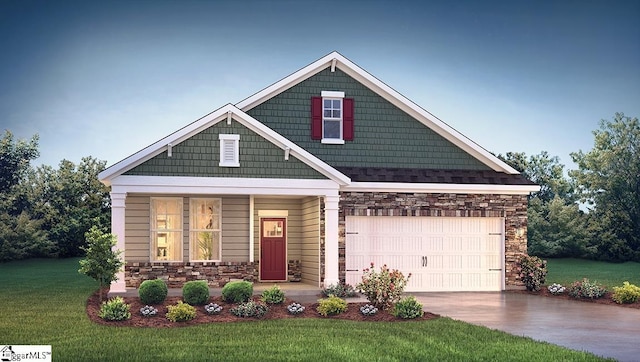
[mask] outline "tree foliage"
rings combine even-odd
[[[86,252],[86,257],[80,261],[80,267],[79,272],[88,276],[99,282],[100,288],[100,300],[102,300],[102,291],[103,287],[107,286],[112,282],[117,280],[117,273],[124,264],[120,257],[121,251],[113,249],[116,244],[116,239],[114,235],[109,233],[104,233],[98,226],[92,226],[86,234],[86,245],[80,248]]]
[[[525,177],[540,185],[541,190],[532,194],[529,199],[528,212],[528,254],[544,257],[585,257],[589,252],[584,230],[586,222],[586,217],[575,202],[574,188],[570,181],[565,177],[564,168],[556,155],[552,157],[544,151],[537,155],[528,156],[524,153],[518,152],[509,152],[504,156],[498,154],[498,157],[519,171]]]
[[[78,165],[66,160],[61,161],[58,170],[46,165],[34,168],[30,165],[31,161],[38,157],[38,135],[33,136],[30,141],[16,140],[10,132],[6,131],[0,142],[0,261],[37,257],[77,256],[83,254],[84,235],[94,224],[106,230],[110,223],[110,206],[109,189],[99,182],[97,175],[104,169],[106,162],[97,160],[91,157],[85,157]]]
[[[110,223],[110,207],[109,188],[99,182],[97,175],[104,169],[106,163],[90,157],[84,157],[78,165],[68,160],[62,160],[57,170],[45,164],[36,170],[31,181],[32,203],[31,208],[34,215],[43,221],[43,228],[48,232],[49,236],[56,244],[60,257],[78,256],[83,254],[81,247],[84,243],[84,235],[94,224],[106,230]]]
[[[616,113],[613,121],[601,120],[599,129],[594,131],[594,148],[587,153],[581,151],[570,154],[577,165],[579,169],[569,172],[576,181],[580,198],[591,207],[591,221],[589,230],[593,238],[592,242],[597,249],[597,254],[600,259],[621,261],[630,260],[640,261],[640,124],[637,118],[626,117],[623,113]]]

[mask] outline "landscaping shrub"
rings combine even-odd
[[[143,317],[151,317],[156,315],[158,311],[155,307],[147,305],[146,305],[140,309],[140,312]]]
[[[222,289],[222,297],[225,302],[236,303],[241,303],[249,301],[249,300],[253,294],[253,286],[251,282],[245,281],[234,281],[226,284]]]
[[[298,303],[292,303],[287,306],[287,308],[288,312],[293,315],[295,315],[303,313],[305,309],[305,307]]]
[[[346,311],[347,309],[347,302],[339,297],[334,296],[330,296],[327,298],[318,300],[319,304],[317,308],[318,313],[324,316],[332,315],[336,315]]]
[[[142,282],[139,287],[138,294],[139,292],[139,297],[142,303],[151,305],[154,304],[158,304],[162,303],[166,299],[168,292],[168,288],[166,284],[163,280],[159,279],[153,280],[147,280]]]
[[[354,297],[356,294],[354,287],[348,284],[339,283],[337,284],[333,284],[321,290],[323,296],[327,297],[332,295],[343,298]]]
[[[518,262],[518,269],[521,280],[529,291],[539,291],[541,286],[545,281],[547,273],[546,261],[534,256],[523,255]]]
[[[548,291],[552,294],[555,295],[559,295],[565,292],[566,288],[559,284],[555,283],[547,287]]]
[[[629,283],[628,281],[625,281],[622,287],[613,287],[614,292],[612,298],[616,303],[621,304],[627,304],[634,303],[640,299],[640,287]]]
[[[596,299],[600,298],[606,294],[606,288],[602,287],[596,281],[592,282],[585,278],[581,281],[577,281],[572,284],[569,288],[568,294],[573,298],[582,299],[580,298],[589,299]]]
[[[374,263],[371,263],[371,267],[364,269],[364,273],[362,277],[362,282],[357,285],[357,289],[364,294],[370,303],[376,307],[385,310],[389,308],[399,300],[411,274],[406,278],[398,269],[390,270],[386,264],[381,267],[379,273],[374,270]]]
[[[247,302],[242,303],[235,307],[230,310],[233,315],[244,318],[250,317],[261,318],[269,311],[269,307],[265,304],[261,302],[255,302],[251,300]]]
[[[285,299],[285,295],[283,291],[276,285],[274,285],[274,286],[262,292],[262,301],[268,304],[279,304],[283,303]]]
[[[371,316],[377,314],[378,310],[379,309],[373,306],[374,305],[367,304],[365,305],[360,307],[360,311],[362,315],[367,316]]]
[[[422,317],[424,313],[422,304],[418,302],[414,296],[409,296],[404,298],[395,304],[392,314],[396,317],[404,319],[412,319]]]
[[[181,301],[177,301],[179,302],[175,305],[170,305],[167,307],[168,309],[166,316],[167,319],[173,322],[182,322],[192,320],[196,317],[196,309],[192,306],[188,304]]]
[[[221,313],[223,309],[223,307],[215,303],[210,303],[206,305],[205,304],[204,308],[207,313],[208,314],[212,315],[216,315]]]
[[[128,320],[131,316],[130,310],[130,306],[125,302],[123,298],[118,296],[108,300],[108,301],[102,303],[99,313],[99,317],[105,320],[112,321],[117,321]]]
[[[207,282],[203,280],[197,281],[190,281],[185,283],[182,288],[183,298],[186,303],[192,305],[202,305],[206,304],[210,297],[209,292],[209,288]]]

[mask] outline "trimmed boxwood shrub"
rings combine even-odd
[[[153,280],[147,280],[142,282],[139,288],[139,297],[142,303],[151,305],[155,304],[159,304],[163,302],[166,298],[168,293],[168,289],[166,284],[163,280],[159,279]]]
[[[203,280],[197,281],[190,281],[185,283],[182,289],[183,296],[183,300],[188,304],[193,305],[202,305],[206,304],[210,296],[209,292],[209,288],[207,282]]]
[[[222,297],[225,302],[232,303],[241,303],[246,302],[250,299],[253,294],[253,283],[246,281],[234,281],[232,282],[226,283],[222,289]]]

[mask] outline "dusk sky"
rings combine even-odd
[[[64,158],[78,163],[83,156],[92,156],[113,164],[227,103],[236,103],[335,50],[492,153],[515,151],[537,154],[545,150],[572,169],[569,152],[591,149],[600,118],[612,119],[616,111],[640,118],[640,1],[423,1],[241,1],[48,1],[0,0],[0,130],[8,129],[21,139],[40,134],[40,158],[34,163],[56,166]]]

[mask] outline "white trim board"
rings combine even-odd
[[[532,192],[536,192],[540,190],[540,185],[498,185],[476,184],[455,184],[433,183],[400,183],[352,182],[351,184],[340,188],[340,191],[367,192],[393,192],[438,193],[469,194],[494,194],[517,195],[528,195]]]

